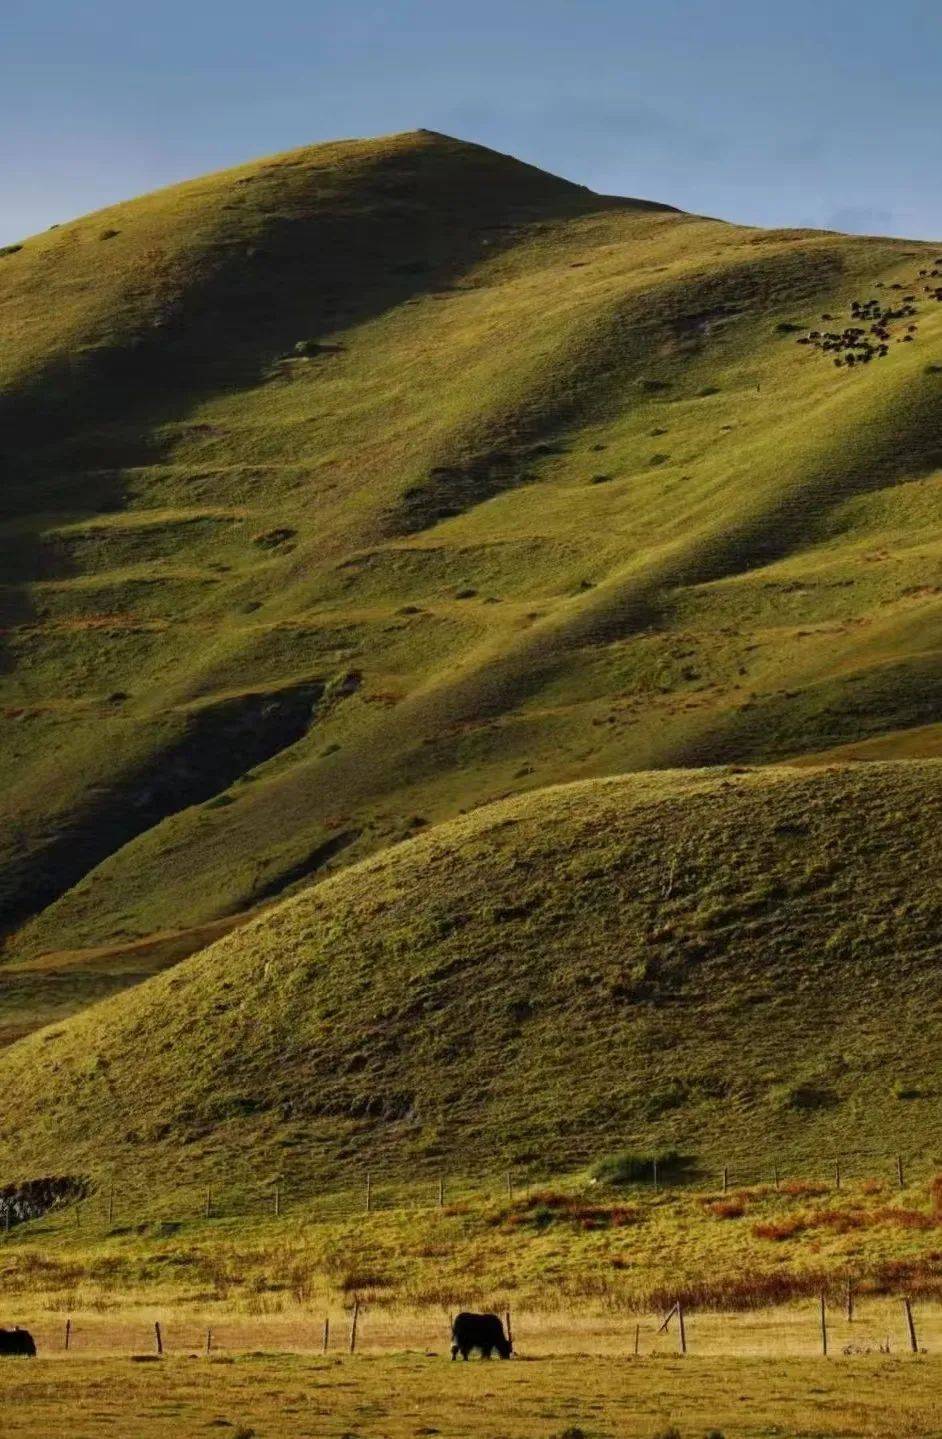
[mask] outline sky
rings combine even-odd
[[[428,128],[487,144],[603,192],[647,197],[725,219],[768,226],[811,226],[942,240],[942,2],[936,0],[534,0],[74,0],[3,0],[0,4],[0,245],[102,206],[202,173],[320,140]]]

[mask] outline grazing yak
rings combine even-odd
[[[30,1333],[16,1325],[13,1329],[0,1328],[0,1356],[14,1356],[35,1357],[37,1352],[35,1343]]]
[[[501,1319],[495,1313],[481,1314],[462,1312],[455,1317],[452,1326],[452,1338],[451,1359],[456,1360],[459,1351],[466,1362],[472,1349],[478,1349],[483,1359],[490,1359],[495,1348],[502,1359],[508,1359],[512,1352],[512,1342],[505,1333]]]

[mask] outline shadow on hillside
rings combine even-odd
[[[82,475],[81,493],[63,495],[61,486],[26,466],[16,468],[3,464],[0,456],[0,490],[4,496],[0,519],[0,676],[18,668],[14,636],[18,630],[43,621],[45,613],[32,588],[36,581],[69,579],[79,572],[69,549],[48,532],[53,523],[121,510],[124,498],[120,474]]]
[[[300,740],[315,717],[325,686],[312,682],[229,697],[170,716],[160,730],[155,730],[151,747],[134,765],[118,768],[106,790],[99,784],[74,813],[64,816],[57,827],[50,824],[29,849],[21,844],[0,871],[0,913],[4,927],[13,928],[52,902],[112,853],[179,810],[212,800],[221,807],[232,802],[223,792],[240,776]]]
[[[355,327],[424,293],[448,290],[475,263],[515,244],[533,224],[614,209],[668,210],[672,207],[599,196],[486,151],[447,147],[394,153],[376,161],[353,193],[318,204],[301,185],[265,198],[279,204],[235,212],[232,227],[242,226],[242,238],[226,235],[192,262],[193,275],[175,298],[138,320],[119,342],[87,348],[49,364],[27,388],[0,397],[0,428],[5,449],[52,457],[64,447],[69,467],[106,463],[129,464],[160,459],[161,448],[145,431],[186,418],[192,408],[215,394],[262,381],[274,362],[293,353],[299,341],[317,344],[317,336]],[[104,428],[121,418],[123,431],[138,427],[137,441],[110,441]],[[236,183],[265,185],[260,173]],[[251,220],[261,212],[261,230]]]
[[[51,511],[77,521],[123,507],[122,469],[161,462],[174,443],[156,432],[184,421],[196,406],[218,394],[255,386],[270,376],[273,365],[306,344],[315,353],[326,348],[318,337],[352,328],[427,292],[447,292],[477,261],[513,247],[533,224],[612,209],[669,210],[669,206],[603,197],[487,150],[431,135],[423,143],[377,157],[349,191],[319,201],[314,180],[304,180],[304,161],[275,162],[232,184],[232,218],[220,223],[219,239],[191,262],[192,272],[173,298],[141,306],[134,317],[114,317],[125,328],[118,338],[51,359],[31,381],[0,396],[0,473],[5,479],[1,521]],[[46,546],[24,529],[8,580],[14,586],[42,578]],[[6,625],[28,622],[34,611],[25,593],[10,589],[4,598]]]
[[[30,588],[37,580],[75,572],[44,534],[55,518],[78,522],[127,505],[124,471],[164,460],[175,442],[163,436],[213,396],[255,386],[271,375],[273,363],[297,353],[300,341],[317,354],[326,335],[335,336],[423,294],[449,291],[478,261],[514,247],[537,224],[614,209],[669,210],[667,206],[605,198],[488,151],[434,137],[375,159],[347,192],[323,201],[316,196],[323,174],[305,179],[303,160],[275,163],[233,183],[230,219],[220,223],[218,243],[206,246],[172,299],[141,306],[114,340],[53,359],[29,382],[0,396],[0,472],[5,478],[0,548],[3,630],[40,619]],[[52,844],[55,853],[36,855],[39,888],[28,881],[31,855],[16,866],[26,888],[9,897],[20,920],[50,902],[112,852],[88,841],[101,820],[114,843],[123,843],[155,822],[150,806],[139,801],[142,773],[117,775],[108,793],[84,800]],[[0,633],[0,673],[15,667],[15,655]],[[243,206],[236,185],[253,187],[259,198]]]
[[[853,669],[794,691],[760,697],[733,713],[722,714],[703,733],[671,749],[667,764],[685,768],[721,764],[786,763],[798,755],[823,752],[890,734],[900,734],[934,723],[942,705],[942,678],[934,655],[909,657],[900,661]]]

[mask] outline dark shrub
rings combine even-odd
[[[799,1083],[791,1086],[781,1086],[770,1092],[773,1103],[779,1108],[805,1112],[829,1107],[836,1103],[836,1097],[833,1091],[813,1083]]]
[[[675,1149],[646,1155],[624,1151],[605,1157],[596,1164],[592,1173],[598,1181],[613,1185],[623,1185],[652,1182],[656,1163],[658,1180],[681,1180],[689,1176],[694,1166],[693,1157],[679,1154]]]

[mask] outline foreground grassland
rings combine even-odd
[[[404,1352],[395,1356],[316,1359],[294,1355],[246,1356],[224,1361],[172,1358],[153,1364],[81,1359],[6,1363],[0,1371],[0,1391],[5,1435],[50,1439],[69,1433],[87,1439],[118,1433],[148,1439],[166,1435],[217,1433],[256,1439],[344,1439],[408,1439],[436,1434],[477,1439],[651,1439],[674,1427],[682,1439],[722,1434],[728,1439],[765,1439],[769,1435],[928,1439],[942,1432],[942,1361],[936,1358],[791,1359],[756,1358],[626,1360],[585,1356],[453,1366],[436,1357]]]
[[[167,190],[55,228],[0,256],[0,416],[3,422],[2,618],[0,903],[11,957],[0,984],[0,1037],[11,1040],[173,962],[230,921],[323,874],[481,802],[562,781],[665,766],[777,760],[848,751],[885,758],[938,754],[941,310],[915,277],[936,260],[931,246],[803,231],[755,231],[636,202],[606,199],[474,146],[425,133],[309,148]],[[918,335],[853,373],[794,341],[826,312],[847,324],[852,298],[897,293],[918,291]]]

